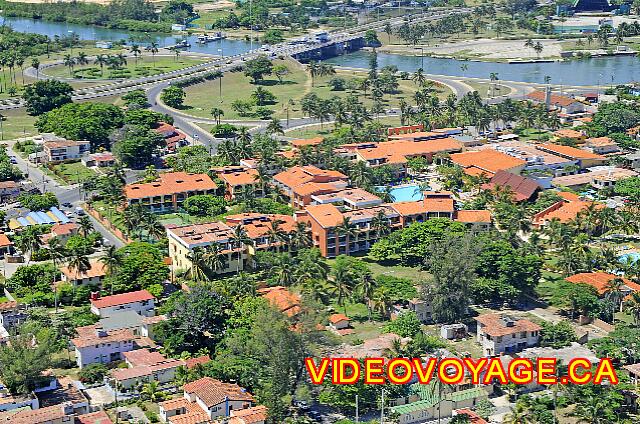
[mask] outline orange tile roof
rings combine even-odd
[[[584,137],[584,135],[582,132],[571,129],[560,129],[556,131],[555,130],[554,134],[556,137],[563,138],[571,138],[575,139]]]
[[[167,360],[167,358],[159,352],[153,351],[148,350],[150,349],[138,349],[133,351],[122,353],[125,358],[133,367],[145,365],[154,365]]]
[[[305,166],[295,166],[277,174],[272,178],[276,181],[291,189],[306,183],[313,182],[319,183],[321,182],[326,183],[336,181],[347,181],[348,177],[340,172],[331,170],[324,170],[311,165]]]
[[[207,174],[191,174],[183,172],[160,173],[158,180],[150,183],[143,183],[129,184],[124,187],[124,192],[127,199],[138,199],[150,197],[197,191],[207,191],[217,189],[216,185]]]
[[[17,308],[18,306],[18,302],[14,301],[8,301],[4,302],[0,302],[0,311],[13,310]]]
[[[113,330],[106,332],[106,335],[101,337],[94,332],[93,334],[84,334],[71,340],[71,342],[76,348],[81,348],[98,345],[98,344],[118,342],[132,341],[136,338],[132,332],[128,329],[119,329],[117,330]]]
[[[465,153],[456,153],[451,155],[451,160],[455,163],[464,168],[475,167],[494,174],[500,170],[507,170],[526,165],[526,161],[492,149],[484,149],[486,150],[463,152]]]
[[[324,139],[323,137],[317,137],[313,138],[305,139],[300,139],[292,140],[291,143],[294,147],[299,148],[305,146],[316,146],[322,143]]]
[[[318,194],[318,195],[331,193],[342,189],[333,183],[322,183],[308,182],[295,187],[294,186],[292,192],[299,196],[306,196]]]
[[[459,415],[467,415],[469,418],[469,423],[472,424],[488,424],[486,420],[485,420],[481,417],[475,412],[468,409],[458,409],[454,411]]]
[[[606,292],[606,287],[608,282],[619,277],[616,275],[604,272],[593,272],[589,273],[581,273],[565,278],[566,281],[576,284],[580,283],[587,284],[597,289],[598,293],[602,295]],[[635,283],[632,281],[625,278],[622,278],[624,285],[628,287],[632,291],[640,291],[640,285]]]
[[[185,360],[185,365],[188,369],[192,369],[198,365],[203,365],[211,361],[210,357],[206,355],[205,355],[194,358],[190,358]]]
[[[606,137],[601,137],[591,138],[586,140],[586,145],[589,146],[601,147],[610,146],[617,146],[616,142],[610,138],[605,136]]]
[[[460,222],[467,223],[491,223],[491,212],[487,210],[458,210],[455,214],[455,220]]]
[[[11,246],[14,244],[10,240],[4,233],[0,233],[0,247],[6,247]]]
[[[492,178],[495,174],[496,173],[479,168],[475,166],[471,166],[467,168],[464,168],[463,172],[467,175],[476,177],[483,176],[487,178]]]
[[[103,277],[106,276],[107,272],[105,264],[97,260],[95,260],[90,262],[90,269],[84,272],[80,272],[76,269],[70,270],[68,266],[63,266],[60,270],[66,277],[68,280],[72,281],[87,278]]]
[[[339,225],[343,222],[343,215],[337,207],[332,204],[321,204],[317,205],[309,205],[305,207],[305,211],[314,219],[324,228],[335,227]]]
[[[451,198],[425,198],[425,199],[418,201],[392,203],[390,206],[402,216],[408,216],[425,213],[434,212],[447,212],[452,213],[454,210],[454,200]]]
[[[78,416],[76,418],[76,424],[113,424],[112,420],[109,417],[104,411],[95,412]]]
[[[544,150],[566,157],[573,159],[595,159],[606,160],[606,157],[585,150],[572,147],[554,144],[541,144],[536,146],[539,150]]]
[[[577,103],[578,101],[572,98],[555,94],[551,94],[551,105],[566,107],[573,103]],[[528,98],[539,102],[545,102],[546,98],[546,92],[537,90],[527,95]]]
[[[541,224],[549,220],[558,219],[561,223],[566,223],[576,218],[579,213],[595,202],[582,201],[573,197],[578,197],[572,193],[560,192],[559,195],[565,199],[558,202],[546,209],[534,215],[533,222],[537,224]],[[597,203],[596,207],[600,209],[606,206]]]
[[[34,410],[23,410],[9,417],[7,422],[14,424],[46,424],[63,419],[66,415],[61,404],[47,407]]]
[[[325,194],[320,194],[313,197],[319,201],[327,201],[331,200],[342,201],[349,201],[354,203],[367,202],[373,202],[380,201],[379,197],[363,189],[359,188],[347,188],[339,191]]]
[[[252,239],[256,239],[261,237],[267,235],[271,228],[271,222],[278,222],[280,229],[285,232],[292,232],[295,227],[295,222],[293,217],[288,215],[274,214],[267,214],[263,215],[262,214],[260,219],[253,219],[252,221],[244,223],[244,228],[248,236]],[[234,216],[227,217],[228,222],[231,227],[236,227],[233,223],[228,220]]]
[[[441,152],[450,152],[459,151],[463,148],[460,142],[452,138],[443,138],[417,142],[409,141],[393,141],[378,143],[373,148],[359,149],[354,151],[365,160],[383,159],[405,161],[407,157],[435,154]],[[417,133],[404,135],[407,136],[415,136]]]
[[[223,402],[227,399],[230,401],[241,401],[254,402],[253,396],[243,388],[236,384],[232,383],[226,383],[209,377],[205,377],[184,385],[184,392],[190,394],[194,394],[209,408]]]
[[[524,319],[511,318],[500,314],[484,314],[473,318],[479,323],[483,325],[482,330],[486,333],[493,337],[498,337],[526,331],[539,331],[543,328],[534,322]],[[514,324],[512,327],[507,327],[503,318],[513,320]]]
[[[172,399],[158,403],[159,407],[160,407],[166,411],[171,411],[183,408],[186,408],[189,403],[190,403],[187,399],[183,397]]]
[[[334,324],[335,324],[341,321],[350,321],[350,320],[347,316],[343,314],[337,313],[338,314],[333,314],[329,317],[329,321]]]
[[[289,291],[286,287],[280,286],[266,288],[260,289],[259,288],[258,293],[270,302],[274,306],[278,308],[282,312],[291,317],[296,315],[301,311],[300,304],[301,299],[300,296]]]
[[[115,306],[123,305],[135,302],[140,302],[145,301],[154,300],[155,298],[151,293],[146,290],[135,291],[108,296],[98,299],[89,301],[95,307],[99,309]]]
[[[241,171],[227,173],[223,172],[217,173],[218,177],[224,181],[229,185],[233,187],[236,186],[252,185],[257,184],[257,177],[259,174],[257,169],[250,168],[246,168]]]
[[[63,224],[54,224],[51,228],[51,233],[55,234],[55,236],[62,236],[70,234],[74,234],[80,227],[77,223],[65,223]]]
[[[231,412],[232,416],[229,421],[229,424],[254,424],[264,422],[267,420],[268,415],[266,406],[259,406],[253,407],[241,410],[236,410]]]

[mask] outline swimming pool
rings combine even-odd
[[[417,184],[411,184],[395,187],[389,192],[393,196],[394,202],[417,201],[422,200],[423,196],[422,192]]]
[[[630,263],[628,262],[634,263],[640,259],[640,253],[634,252],[633,253],[629,253],[625,254],[622,255],[618,258],[620,262],[625,262]]]

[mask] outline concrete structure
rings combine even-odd
[[[473,318],[478,322],[477,336],[477,340],[482,346],[483,355],[488,357],[493,356],[518,352],[526,348],[536,346],[538,343],[542,327],[528,320],[516,318],[508,315],[492,314],[484,314]]]
[[[585,186],[590,186],[596,189],[612,188],[618,180],[638,176],[638,173],[632,170],[610,166],[600,166],[589,168],[586,172],[578,174],[557,177],[552,180],[552,184],[557,187],[564,187],[573,188]]]
[[[93,153],[82,157],[81,161],[85,166],[90,167],[96,166],[97,167],[107,167],[115,165],[116,159],[114,155],[110,152],[100,152],[98,153]]]
[[[56,141],[45,141],[43,145],[43,151],[45,156],[45,160],[52,163],[68,160],[80,159],[90,151],[90,141],[85,141],[58,140]]]
[[[257,169],[238,166],[225,166],[227,167],[217,168],[215,170],[217,177],[225,183],[225,198],[230,199],[234,199],[236,194],[245,190],[254,197],[263,197],[265,193],[259,179],[259,173]]]
[[[345,189],[348,185],[348,177],[337,171],[327,170],[323,170],[312,165],[305,166],[296,166],[292,167],[287,170],[274,175],[273,180],[276,187],[285,195],[291,199],[291,206],[295,208],[301,208],[307,205],[311,204],[311,196],[316,195],[329,193]]]
[[[156,181],[148,183],[143,183],[129,184],[124,187],[124,192],[126,199],[127,205],[139,204],[149,208],[153,212],[160,212],[176,210],[189,197],[194,195],[215,194],[216,185],[207,174],[191,174],[183,172],[161,173]]]
[[[110,332],[94,328],[83,331],[81,326],[77,337],[71,340],[71,344],[74,346],[75,350],[77,366],[81,368],[94,363],[101,363],[105,364],[123,359],[123,353],[134,350],[136,336],[129,330],[115,330]]]
[[[155,307],[155,297],[146,290],[140,290],[131,292],[108,296],[101,298],[97,295],[93,295],[90,301],[91,305],[91,312],[103,318],[112,316],[118,313],[130,310],[135,312],[142,316],[150,317],[155,315],[154,309]]]

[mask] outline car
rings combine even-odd
[[[322,418],[322,414],[317,411],[312,410],[307,413],[307,415],[311,418],[315,420],[319,420]]]
[[[10,162],[13,164],[17,164],[17,159],[13,156],[8,157],[10,158]]]
[[[294,402],[294,405],[300,409],[302,411],[309,411],[310,409],[310,407],[307,402],[303,401],[298,401]]]
[[[66,202],[62,203],[62,206],[66,208],[71,208],[72,206],[73,205],[69,202]]]
[[[81,216],[85,215],[85,211],[80,207],[76,207],[75,210],[75,214],[79,216]]]

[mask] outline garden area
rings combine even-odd
[[[139,56],[138,58],[127,56],[116,65],[114,58],[120,58],[120,55],[116,56],[109,56],[113,59],[105,59],[104,63],[99,62],[95,59],[88,60],[86,64],[77,64],[69,66],[61,65],[48,68],[42,72],[49,76],[60,78],[67,78],[72,77],[78,79],[86,79],[90,80],[109,79],[132,78],[150,76],[172,71],[203,63],[205,60],[199,58],[189,57],[161,56]]]
[[[186,95],[181,109],[196,117],[211,118],[211,108],[221,109],[223,113],[221,120],[245,120],[266,119],[273,117],[284,120],[288,118],[300,118],[307,115],[303,110],[303,98],[311,92],[321,99],[343,99],[350,95],[355,96],[368,110],[372,109],[371,89],[364,82],[367,76],[365,72],[358,73],[336,69],[323,75],[316,75],[312,78],[309,70],[290,60],[274,60],[272,74],[266,74],[254,84],[244,72],[226,73],[221,80],[209,81],[184,88]],[[385,108],[398,107],[401,100],[414,104],[413,96],[418,87],[412,80],[399,78],[399,73],[394,76],[397,86],[392,92],[382,97],[381,106]],[[449,88],[435,85],[433,89],[438,98],[443,99],[452,92]]]
[[[79,161],[75,162],[53,164],[46,167],[46,173],[63,184],[75,184],[89,180],[95,177],[96,175],[95,171],[86,167]]]

